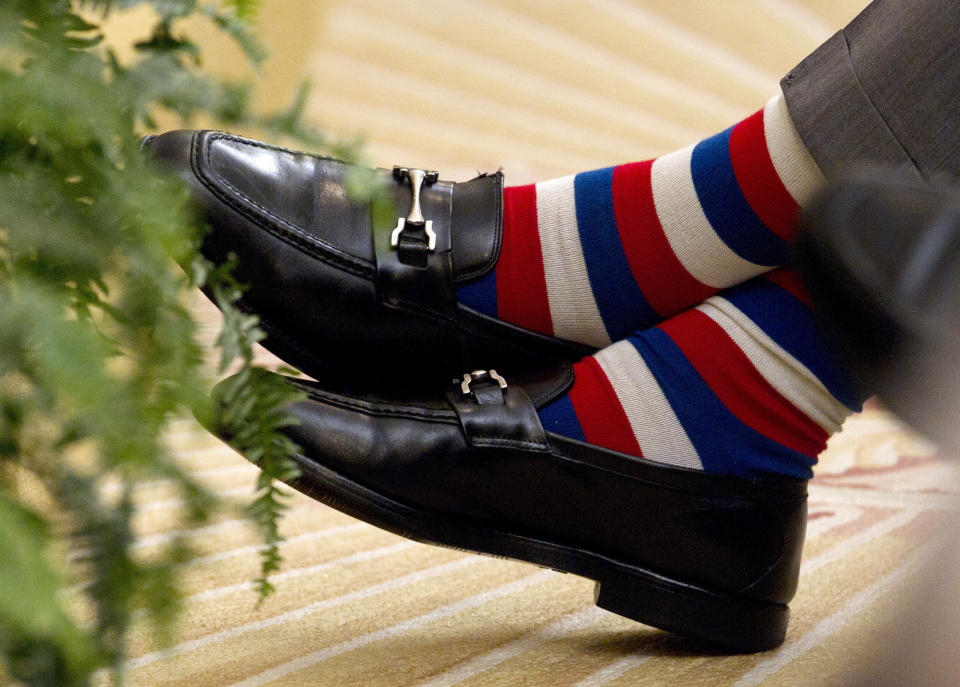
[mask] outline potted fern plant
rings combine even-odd
[[[193,215],[185,189],[150,166],[138,149],[138,139],[153,127],[152,115],[161,108],[186,119],[201,111],[227,124],[252,124],[321,144],[320,138],[300,121],[306,91],[301,91],[290,110],[271,117],[258,116],[248,108],[248,87],[206,76],[198,66],[199,48],[179,31],[182,20],[200,15],[233,37],[253,63],[265,56],[251,30],[255,1],[230,0],[214,5],[191,0],[8,0],[0,4],[0,683],[67,686],[88,684],[96,670],[113,671],[114,683],[121,682],[124,642],[134,608],[144,607],[161,637],[169,631],[177,610],[176,565],[191,555],[187,541],[175,538],[160,555],[144,561],[131,554],[135,488],[143,481],[161,478],[173,484],[187,505],[184,526],[203,524],[219,503],[169,457],[162,438],[171,419],[193,412],[202,418],[211,412],[206,397],[212,375],[195,340],[197,324],[184,296],[196,286],[206,286],[225,315],[217,343],[220,370],[240,372],[221,411],[246,428],[238,447],[259,458],[263,472],[249,512],[265,534],[259,593],[271,592],[267,576],[279,565],[277,521],[284,507],[272,480],[293,478],[292,444],[283,434],[284,406],[296,397],[253,364],[252,348],[262,335],[256,319],[234,307],[243,287],[231,278],[230,266],[210,266],[197,252],[203,229]],[[123,62],[102,45],[101,23],[113,13],[141,4],[152,5],[157,20],[150,37],[134,46],[136,58]]]

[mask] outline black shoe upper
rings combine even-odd
[[[409,384],[446,379],[458,371],[484,365],[511,371],[580,358],[593,349],[519,328],[457,304],[456,287],[489,273],[499,257],[501,235],[502,174],[482,175],[461,184],[433,179],[423,185],[420,196],[423,217],[431,221],[437,244],[430,251],[425,232],[412,225],[400,232],[396,247],[390,243],[399,218],[406,218],[412,206],[411,182],[382,169],[377,172],[390,188],[391,207],[382,208],[351,200],[347,190],[350,166],[337,160],[299,153],[218,132],[175,131],[145,140],[146,150],[172,167],[190,184],[212,229],[203,245],[204,254],[217,263],[235,253],[238,279],[249,286],[241,305],[260,315],[268,334],[267,347],[295,366],[315,376],[361,371],[385,383]]]
[[[310,397],[290,409],[300,423],[288,432],[302,448],[300,489],[315,495],[335,489],[333,478],[350,481],[387,500],[429,515],[426,522],[478,527],[583,551],[610,564],[663,576],[681,585],[696,585],[716,593],[785,605],[795,593],[805,526],[806,494],[805,481],[776,478],[750,480],[716,475],[655,463],[543,431],[536,410],[565,393],[574,379],[569,365],[506,380],[506,389],[488,375],[475,375],[464,394],[462,379],[435,394],[410,392],[404,397],[352,392],[301,380],[290,380]],[[545,561],[493,545],[475,544],[457,535],[445,539],[428,532],[417,538],[534,561],[600,580],[606,572],[580,568],[562,558]],[[371,506],[351,514],[406,534],[412,527],[385,523]]]

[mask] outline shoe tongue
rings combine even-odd
[[[462,283],[481,277],[492,269],[499,257],[502,225],[502,174],[498,172],[493,174],[484,174],[466,182],[455,183],[453,191],[452,210],[452,241],[455,281]]]
[[[507,377],[507,383],[522,386],[538,410],[567,392],[572,385],[574,380],[572,366],[567,362],[556,366],[545,369]]]

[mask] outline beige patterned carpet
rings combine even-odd
[[[190,537],[202,554],[183,568],[189,594],[180,632],[173,649],[157,652],[142,631],[133,641],[129,676],[133,685],[236,686],[272,685],[389,686],[424,685],[825,685],[842,684],[850,673],[875,667],[884,657],[890,628],[907,607],[904,597],[924,560],[933,552],[935,536],[955,502],[955,470],[881,411],[874,408],[853,419],[831,443],[810,490],[810,523],[800,586],[786,643],[777,651],[748,656],[721,656],[681,639],[594,608],[591,581],[522,564],[413,543],[350,518],[302,496],[294,496],[284,526],[286,567],[276,578],[279,592],[260,608],[248,584],[257,571],[256,536],[242,520],[226,517]],[[169,437],[178,459],[213,490],[240,502],[250,491],[257,471],[191,422],[183,421]],[[165,542],[176,523],[179,504],[160,486],[144,496],[138,545],[145,554]]]
[[[957,492],[955,469],[879,409],[852,418],[824,455],[810,490],[810,521],[801,582],[786,643],[778,650],[753,656],[725,656],[592,607],[592,582],[522,564],[406,542],[296,494],[283,525],[285,568],[276,578],[278,593],[259,607],[248,583],[258,574],[257,536],[244,521],[228,514],[189,536],[201,555],[183,567],[187,606],[174,647],[158,652],[145,628],[131,639],[130,684],[193,687],[279,685],[834,685],[883,660],[892,622],[907,606],[903,595],[930,554]],[[353,0],[265,2],[262,26],[277,57],[265,67],[261,104],[279,102],[304,74],[314,80],[309,116],[338,136],[367,135],[366,155],[374,164],[427,165],[456,180],[502,166],[513,184],[660,154],[715,132],[760,107],[777,86],[778,77],[861,8],[861,0],[524,0]],[[238,504],[248,497],[257,471],[189,420],[176,423],[168,439],[176,457],[201,481]],[[162,482],[140,493],[137,547],[145,556],[169,540],[182,505]],[[115,32],[136,31],[144,18],[134,14],[115,25]],[[216,69],[232,70],[235,58],[228,53],[211,58]],[[217,312],[198,302],[212,336]]]

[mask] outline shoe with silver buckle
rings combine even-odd
[[[387,192],[373,201],[353,201],[347,190],[352,166],[337,160],[301,153],[216,131],[176,131],[144,139],[144,150],[186,180],[211,229],[203,244],[203,254],[218,264],[236,255],[238,280],[248,286],[240,306],[260,316],[267,337],[263,345],[290,364],[315,377],[341,376],[376,386],[401,388],[446,380],[466,369],[487,366],[506,372],[576,360],[595,349],[526,330],[459,305],[456,291],[493,271],[500,252],[503,177],[499,172],[460,182],[444,181],[436,171],[407,166],[375,171]]]
[[[740,479],[669,466],[608,450],[545,431],[537,411],[566,393],[574,379],[570,365],[556,367],[514,376],[481,368],[436,385],[433,390],[406,394],[402,400],[303,380],[289,380],[308,397],[289,409],[300,423],[285,430],[302,449],[296,459],[302,475],[292,486],[350,515],[411,539],[524,561],[595,580],[595,604],[628,618],[740,652],[762,651],[782,643],[798,576],[806,519],[806,482],[786,478]],[[226,439],[241,428],[221,427],[218,432]]]

